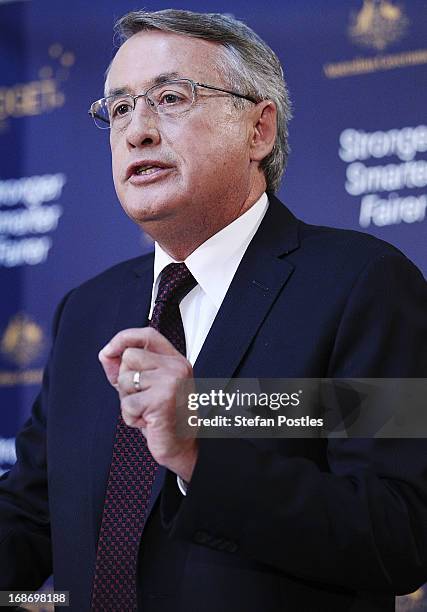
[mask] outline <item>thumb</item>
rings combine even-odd
[[[98,353],[98,358],[103,368],[107,378],[111,385],[115,387],[118,381],[118,379],[121,361],[121,355],[112,356],[106,355],[105,347]]]

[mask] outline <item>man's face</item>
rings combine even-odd
[[[251,127],[250,110],[234,108],[232,96],[198,88],[194,105],[182,115],[168,116],[155,114],[148,107],[144,98],[138,98],[131,122],[123,133],[112,129],[110,134],[114,183],[119,199],[126,213],[149,233],[161,223],[171,227],[212,226],[213,232],[236,218],[251,190],[250,149]],[[216,86],[229,88],[215,67],[222,48],[218,44],[189,37],[157,31],[149,31],[135,34],[120,48],[112,64],[107,81],[107,92],[121,88],[134,95],[146,92],[160,75],[171,74],[173,78],[186,78]],[[135,164],[159,166],[146,175],[137,175]]]

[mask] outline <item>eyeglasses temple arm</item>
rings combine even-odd
[[[251,96],[238,93],[233,91],[215,87],[201,83],[195,82],[194,84],[201,87],[209,89],[226,93],[244,99],[246,99],[256,104],[259,102],[255,99],[255,98]]]

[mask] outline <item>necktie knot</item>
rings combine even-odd
[[[162,270],[156,299],[156,303],[161,302],[175,303],[179,304],[180,302],[190,290],[196,286],[197,282],[187,267],[184,263],[171,263]]]
[[[159,284],[158,292],[150,323],[150,326],[158,330],[173,344],[175,348],[185,356],[186,352],[185,333],[180,312],[179,304],[185,296],[197,283],[193,276],[184,263],[172,263],[165,267],[162,272]]]

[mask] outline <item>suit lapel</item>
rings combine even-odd
[[[293,265],[283,257],[299,247],[298,232],[298,220],[274,196],[269,195],[270,205],[258,230],[246,251],[194,366],[194,378],[222,378],[223,383],[233,375],[262,323],[293,271]]]
[[[194,366],[194,378],[218,378],[227,379],[232,377],[262,323],[293,271],[293,265],[283,257],[298,247],[298,220],[273,196],[269,195],[270,205],[259,229],[250,244],[245,254]],[[96,541],[99,532],[120,404],[114,389],[108,389],[99,403],[98,412],[94,427],[91,464],[94,531]],[[117,299],[116,314],[110,337],[122,329],[147,325],[153,279],[153,258],[144,258],[127,276]],[[164,482],[165,468],[159,468],[154,484],[148,510],[148,515],[153,508]]]

